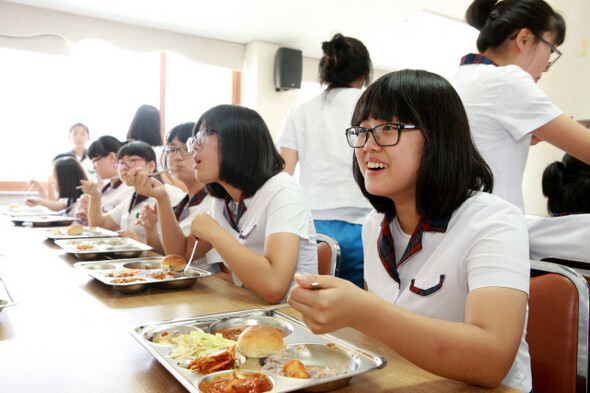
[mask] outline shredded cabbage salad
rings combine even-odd
[[[173,359],[191,359],[196,357],[205,356],[223,349],[228,349],[236,345],[235,341],[226,339],[222,337],[198,331],[191,331],[190,335],[182,335],[171,340],[178,345],[170,352],[169,357]]]

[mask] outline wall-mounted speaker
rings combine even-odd
[[[274,76],[276,91],[295,89],[300,89],[302,77],[302,52],[298,50],[286,48],[279,48],[276,53],[275,58]]]

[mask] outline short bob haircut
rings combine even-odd
[[[124,143],[120,141],[116,138],[109,135],[105,135],[100,137],[89,145],[87,152],[88,157],[93,160],[107,156],[111,153],[115,153],[115,156],[119,150]]]
[[[565,154],[561,161],[556,161],[548,165],[543,173],[542,180],[542,190],[544,195],[548,198],[547,205],[549,213],[556,214],[590,213],[590,166],[575,158],[569,154]]]
[[[187,122],[178,125],[174,127],[170,130],[166,136],[166,145],[170,144],[174,138],[178,138],[178,139],[182,144],[186,144],[188,138],[192,136],[195,126],[196,122]],[[166,155],[162,154],[161,161],[162,167],[167,169],[168,167]]]
[[[88,180],[83,168],[75,157],[64,155],[65,156],[57,157],[53,162],[54,172],[59,191],[59,198],[71,198],[75,200],[80,197],[83,193],[81,189],[75,189],[81,184],[80,180]]]
[[[269,130],[261,116],[255,111],[245,107],[234,105],[220,105],[210,109],[203,114],[198,121],[195,128],[195,133],[202,127],[214,130],[218,137],[218,150],[220,158],[220,164],[219,175],[222,180],[246,193],[254,193],[269,179],[283,170],[285,163],[276,148]],[[224,199],[227,193],[219,183],[211,183],[206,185],[207,191],[211,196]]]
[[[562,15],[554,11],[549,4],[542,0],[474,0],[466,12],[466,22],[480,31],[477,41],[477,48],[482,54],[489,48],[497,48],[510,39],[514,38],[520,29],[527,28],[536,36],[538,41],[545,33],[549,32],[555,36],[555,43],[557,47],[565,41],[566,26]]]
[[[143,141],[147,143],[151,146],[161,146],[163,143],[160,127],[161,127],[161,118],[159,110],[155,107],[151,105],[144,104],[138,108],[131,123],[126,137],[129,140]]]
[[[425,138],[420,166],[417,176],[416,199],[416,207],[420,216],[425,219],[435,219],[449,216],[475,191],[491,192],[493,185],[493,176],[490,169],[475,147],[472,141],[467,117],[461,99],[448,81],[440,76],[423,70],[403,70],[385,75],[368,87],[359,99],[353,114],[352,125],[357,126],[369,118],[417,125],[421,130]],[[366,190],[364,180],[356,158],[353,158],[353,175],[362,192],[376,210],[382,213],[392,209],[395,214],[395,203],[387,197],[372,195]]]
[[[142,141],[131,141],[121,147],[117,153],[117,159],[120,160],[125,156],[138,156],[142,158],[147,162],[153,161],[156,165],[156,155],[152,147],[146,143]]]

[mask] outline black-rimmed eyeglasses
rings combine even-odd
[[[547,68],[549,68],[562,56],[562,52],[560,51],[553,45],[542,37],[538,36],[539,39],[548,46],[551,50],[550,59],[547,65]]]
[[[204,130],[200,130],[193,136],[189,137],[186,143],[186,144],[188,151],[192,153],[195,150],[193,146],[196,144],[199,146],[201,146],[207,142],[207,136],[216,132],[212,129],[206,129]]]
[[[191,154],[187,146],[181,146],[183,147],[176,148],[166,147],[163,151],[164,153],[167,157],[172,156],[172,157],[178,153],[182,156],[186,155]]]
[[[347,141],[350,147],[357,148],[364,147],[369,138],[369,134],[372,134],[376,143],[381,146],[393,146],[399,143],[402,131],[405,129],[409,130],[414,129],[418,129],[417,125],[394,123],[384,123],[370,129],[358,126],[354,126],[346,129],[345,133]]]

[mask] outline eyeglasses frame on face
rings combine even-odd
[[[192,154],[187,145],[177,148],[170,148],[167,146],[163,151],[163,152],[166,156],[167,157],[174,157],[179,151],[181,155],[181,157],[187,155]],[[185,153],[181,150],[185,149],[187,153]],[[187,139],[187,143],[188,145],[188,141]]]
[[[136,167],[135,166],[137,161],[145,161],[147,162],[145,158],[141,157],[137,158],[133,158],[128,161],[131,161],[133,165],[134,166],[130,166],[127,162],[122,162],[118,161],[116,164],[117,168],[118,169],[124,166],[128,168]]]
[[[205,130],[200,130],[194,135],[188,138],[187,142],[186,143],[188,151],[191,153],[195,151],[194,146],[195,142],[198,146],[200,146],[204,145],[207,141],[207,135],[209,135],[215,133],[216,131],[212,129],[203,129]],[[201,138],[202,140],[203,141],[199,142]]]
[[[537,38],[541,40],[544,43],[551,49],[551,53],[556,53],[557,57],[553,60],[549,61],[547,65],[547,68],[549,68],[559,60],[559,59],[562,55],[562,52],[560,51],[553,45],[542,37],[541,36],[537,36]]]
[[[100,160],[106,157],[107,156],[102,156],[91,160],[93,166],[96,166],[99,160]]]
[[[377,145],[384,147],[397,145],[401,139],[401,134],[403,130],[414,130],[419,129],[418,125],[387,122],[378,125],[370,129],[365,127],[357,126],[350,127],[345,130],[345,134],[348,145],[353,148],[361,148],[365,146],[369,139],[368,135],[363,144],[359,146],[353,146],[350,141],[349,136],[351,130],[356,129],[360,129],[364,130],[363,132],[372,134],[374,140]],[[389,125],[393,126],[397,129],[398,133],[397,139],[394,144],[381,144],[376,136],[374,131],[378,128],[385,125]]]

